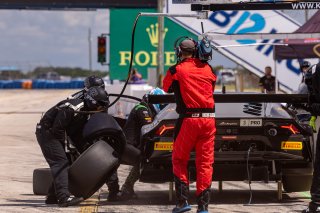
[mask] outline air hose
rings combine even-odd
[[[134,50],[134,42],[136,26],[139,18],[141,15],[141,13],[139,13],[136,18],[133,26],[131,38],[131,54],[129,67],[128,71],[128,75],[125,83],[120,93],[117,97],[108,107],[109,109],[112,106],[120,99],[124,92],[126,88],[129,81],[131,75],[131,71],[133,62]]]
[[[124,85],[120,93],[121,94],[110,94],[110,96],[116,96],[116,99],[107,107],[109,108],[112,106],[122,97],[132,98],[132,96],[128,96],[124,95],[123,94],[126,88],[129,81],[131,75],[131,71],[133,62],[134,50],[134,42],[136,26],[141,15],[141,13],[139,13],[136,17],[136,19],[135,19],[132,31],[131,40],[131,54],[129,67],[128,71],[128,75]],[[84,114],[92,114],[105,111],[107,110],[102,110],[100,111],[75,111],[75,113]],[[142,100],[140,99],[139,99],[140,101]],[[59,106],[58,108],[60,109]],[[138,100],[137,98],[136,100]]]

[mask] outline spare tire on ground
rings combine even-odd
[[[102,141],[98,141],[92,145],[84,152],[80,156],[71,166],[69,169],[69,191],[74,195],[78,197],[88,198],[94,194],[106,181],[111,175],[115,168],[119,167],[119,162],[118,158],[114,156],[114,149],[108,144],[104,141],[100,140]]]
[[[49,189],[52,184],[53,180],[50,168],[38,168],[40,169],[35,169],[33,172],[33,191],[35,195],[47,195]]]

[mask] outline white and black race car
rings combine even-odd
[[[216,134],[214,146],[214,168],[213,181],[242,181],[246,180],[257,181],[282,181],[284,189],[288,192],[303,191],[308,191],[310,187],[313,169],[312,167],[313,151],[312,129],[302,121],[294,111],[279,103],[274,103],[252,102],[248,103],[237,100],[237,103],[216,103]],[[141,166],[140,182],[157,183],[173,181],[172,164],[171,158],[173,143],[174,126],[178,116],[175,110],[176,105],[171,103],[157,115],[152,124],[143,127],[141,141],[144,145],[144,157]],[[190,176],[190,180],[194,181],[196,177],[195,166],[195,153],[191,153],[189,165]]]

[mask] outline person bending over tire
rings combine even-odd
[[[151,123],[156,114],[166,106],[162,104],[154,104],[152,105],[147,103],[147,95],[145,95],[140,103],[134,107],[130,113],[127,121],[124,127],[124,132],[126,136],[128,143],[132,145],[141,150],[143,150],[142,144],[140,143],[141,131],[142,126],[146,125]],[[140,176],[140,163],[134,165],[128,175],[124,183],[121,188],[121,192],[120,199],[123,200],[128,200],[132,198],[136,198],[137,196],[134,191],[134,185]],[[151,95],[161,95],[165,94],[163,90],[159,88],[155,88],[148,93]]]
[[[49,194],[46,199],[47,204],[57,204],[61,207],[65,207],[78,204],[84,199],[72,196],[68,189],[68,174],[69,162],[65,150],[65,145],[66,135],[71,138],[73,142],[81,141],[82,135],[78,133],[81,132],[88,119],[89,114],[81,113],[81,111],[106,111],[109,104],[109,97],[106,91],[100,87],[96,86],[88,89],[84,96],[83,100],[79,99],[67,99],[60,102],[48,110],[41,119],[36,128],[36,137],[45,158],[50,167],[53,179],[54,189],[49,190]]]
[[[167,105],[161,104],[154,104],[152,105],[147,103],[147,94],[143,96],[142,101],[133,108],[130,113],[125,125],[123,129],[128,143],[141,150],[143,150],[142,144],[140,142],[141,130],[142,126],[149,124],[152,122],[155,115]],[[120,193],[116,194],[109,190],[108,201],[114,202],[115,201],[122,201],[129,200],[133,198],[138,198],[134,191],[134,185],[140,176],[140,162],[132,167],[124,183],[121,188]],[[107,182],[108,186],[112,186],[116,187],[118,184],[118,177],[116,171]],[[165,94],[163,90],[159,88],[152,89],[148,94],[153,95],[160,95]]]
[[[88,90],[90,88],[96,86],[105,89],[105,85],[103,79],[99,77],[92,75],[93,76],[88,76],[84,81],[84,89],[68,97],[68,99],[78,99],[83,100],[85,94]],[[119,196],[118,197],[120,190],[120,186],[119,186],[117,173],[115,171],[109,178],[106,183],[109,193],[108,200],[113,201],[117,201]]]

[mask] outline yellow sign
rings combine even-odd
[[[146,33],[147,32],[152,46],[157,47],[158,47],[159,35],[159,28],[158,23],[154,24],[151,24],[149,28],[148,26],[146,29]],[[168,31],[168,28],[164,28],[163,39],[165,39],[165,36]]]
[[[157,55],[158,54],[159,40],[164,39],[163,50],[163,55],[162,57],[164,62],[161,65],[166,72],[170,66],[176,65],[176,57],[174,49],[174,44],[177,38],[184,36],[192,37],[192,38],[197,39],[197,35],[189,31],[182,26],[170,19],[164,17],[164,22],[163,29],[160,28],[157,17],[151,17],[145,18],[141,17],[142,21],[139,21],[136,26],[135,37],[134,52],[132,56],[133,62],[132,66],[137,69],[144,79],[148,79],[148,74],[153,74],[159,63]],[[132,30],[132,24],[136,18],[137,14],[140,12],[156,12],[156,8],[150,9],[145,9],[140,8],[136,9],[110,9],[110,39],[108,43],[110,49],[108,50],[110,63],[109,67],[110,73],[110,79],[116,79],[123,80],[127,79],[128,73],[128,68],[131,60]],[[162,32],[163,38],[160,37],[160,29]]]
[[[134,56],[133,65],[144,66],[156,66],[158,65],[157,58],[157,51],[153,51],[149,52],[145,51],[138,51]],[[131,52],[129,51],[119,51],[120,59],[120,63],[117,65],[126,67],[129,65],[131,57]],[[175,56],[175,52],[173,51],[168,51],[164,52],[164,58],[165,66],[171,66],[175,64],[176,63]]]
[[[303,147],[302,142],[297,142],[287,141],[283,141],[281,144],[281,149],[286,150],[302,150]]]
[[[173,149],[173,142],[155,142],[154,146],[154,150],[163,151],[172,151]]]

